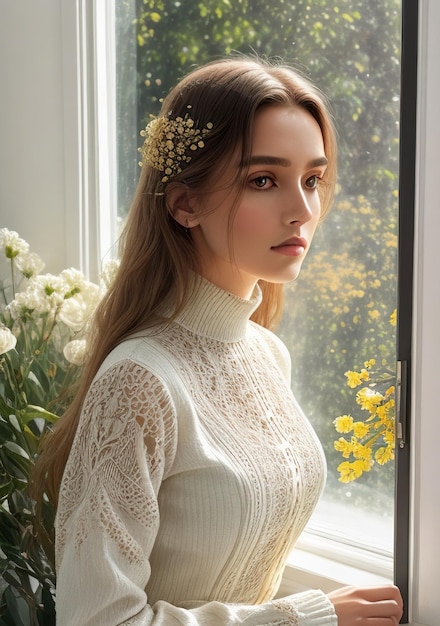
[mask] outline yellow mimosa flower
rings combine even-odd
[[[353,428],[353,418],[349,415],[342,415],[334,420],[333,424],[334,423],[336,431],[340,433],[350,433]]]

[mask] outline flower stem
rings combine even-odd
[[[11,270],[12,290],[13,298],[14,300],[16,296],[15,283],[15,270],[14,259],[12,258],[10,260],[11,266]]]

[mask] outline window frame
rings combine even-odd
[[[92,280],[98,279],[102,261],[110,252],[116,240],[116,115],[113,95],[115,88],[114,0],[70,0],[62,3],[63,92],[65,115],[64,131],[66,242],[66,257],[68,264],[76,267]]]
[[[409,616],[410,525],[411,505],[410,475],[411,467],[411,405],[412,383],[413,312],[414,302],[414,249],[416,182],[417,132],[418,74],[419,16],[419,0],[402,0],[401,79],[399,186],[398,285],[397,359],[398,367],[398,374],[396,386],[396,470],[395,505],[394,580],[401,590],[404,600],[404,612],[402,623],[408,622]]]

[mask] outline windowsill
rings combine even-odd
[[[344,585],[356,585],[360,586],[390,583],[393,579],[393,532],[392,519],[388,517],[366,512],[349,505],[322,498],[308,525],[289,556],[280,591],[283,595],[309,588],[319,588],[327,592]]]
[[[326,593],[345,585],[366,586],[364,585],[386,584],[392,582],[392,557],[370,552],[362,548],[340,544],[334,540],[316,536],[306,530],[289,557],[277,596],[281,597],[300,592],[311,588],[320,589]],[[407,626],[423,626],[425,625],[410,621]]]
[[[390,579],[363,571],[357,568],[335,562],[330,559],[315,555],[300,549],[297,549],[285,569],[281,585],[276,597],[284,597],[293,593],[297,593],[311,588],[320,589],[326,593],[344,585],[361,585],[389,583]],[[410,621],[406,626],[426,626],[417,622]]]
[[[290,556],[284,572],[278,595],[283,596],[302,591],[309,588],[318,588],[327,593],[339,587],[346,585],[353,585],[360,586],[380,584],[387,584],[391,582],[393,576],[377,572],[381,569],[385,569],[384,564],[380,558],[377,559],[376,566],[373,570],[362,568],[353,563],[360,558],[355,555],[352,564],[335,559],[328,556],[324,556],[323,551],[314,551],[301,547],[296,547]],[[357,550],[353,549],[354,556]],[[369,566],[366,561],[365,567]]]
[[[304,590],[308,588],[318,588],[328,592],[344,585],[365,585],[386,584],[391,582],[393,577],[393,566],[392,555],[366,548],[365,545],[357,545],[352,542],[345,543],[322,533],[306,530],[289,556],[278,595],[286,595]]]

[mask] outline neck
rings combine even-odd
[[[257,279],[242,273],[236,268],[226,263],[220,267],[217,263],[216,267],[210,267],[202,269],[200,273],[206,280],[223,290],[240,298],[246,300],[250,300],[253,296],[257,283]]]
[[[194,290],[188,302],[183,310],[176,318],[177,323],[200,336],[207,337],[221,341],[237,341],[243,338],[246,334],[249,324],[250,317],[260,304],[262,297],[260,287],[256,285],[251,298],[243,298],[220,287],[201,276],[196,275]]]

